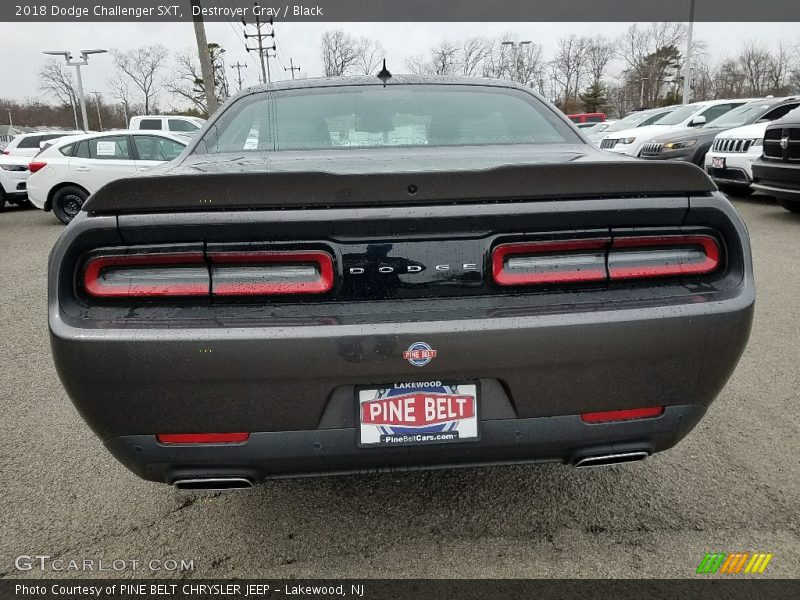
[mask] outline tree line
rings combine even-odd
[[[682,23],[654,23],[647,25],[632,24],[621,36],[567,34],[559,39],[551,55],[546,57],[542,45],[511,30],[493,38],[478,36],[457,40],[441,40],[424,53],[410,55],[394,72],[508,79],[535,90],[567,112],[605,112],[616,118],[635,108],[647,108],[682,103],[687,28]],[[85,90],[89,124],[92,129],[125,127],[131,116],[164,112],[208,116],[198,56],[194,50],[171,52],[159,43],[125,51],[111,49],[115,73],[106,83],[103,93]],[[800,93],[800,42],[779,41],[771,45],[746,39],[734,54],[720,58],[711,58],[703,41],[695,41],[692,62],[691,101],[721,98],[776,96]],[[48,59],[37,72],[42,97],[20,101],[0,99],[0,107],[11,108],[15,125],[35,125],[77,127],[79,103],[73,69],[59,59]],[[320,55],[324,77],[377,73],[387,52],[379,41],[337,29],[326,30],[320,41]],[[225,51],[219,44],[209,43],[217,97],[222,103],[231,93],[226,72]]]
[[[635,108],[649,108],[682,102],[687,26],[681,23],[653,23],[646,26],[633,24],[619,37],[566,35],[559,39],[551,56],[546,57],[542,45],[533,40],[522,39],[518,32],[510,31],[493,38],[479,36],[458,40],[444,40],[433,45],[427,53],[412,55],[404,62],[405,71],[412,73],[508,79],[534,89],[568,113],[601,111],[620,117]],[[704,42],[695,40],[693,46],[691,101],[800,93],[800,43],[790,44],[783,41],[774,46],[746,40],[734,55],[715,60],[710,57]],[[382,48],[377,42],[336,29],[324,33],[320,47],[326,76],[372,74],[379,68]]]

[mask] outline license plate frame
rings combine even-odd
[[[480,382],[475,380],[437,381],[423,382],[395,382],[387,384],[356,386],[354,395],[356,418],[356,445],[360,448],[373,448],[439,446],[479,442],[481,438],[480,413],[481,395]],[[381,415],[375,415],[374,403],[381,406]],[[414,415],[416,424],[412,425],[408,419],[409,415]],[[433,421],[427,420],[430,415],[434,417]],[[369,412],[370,408],[373,412],[371,418]]]

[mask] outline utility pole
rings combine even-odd
[[[643,77],[641,78],[640,79],[641,83],[640,96],[640,107],[643,108],[644,106],[644,83],[645,81],[649,81],[649,77]]]
[[[127,102],[123,101],[121,103],[123,111],[124,121],[124,128],[128,127],[129,120],[128,119]]]
[[[197,44],[206,99],[207,109],[209,116],[213,114],[217,109],[217,103],[212,62],[209,51],[204,25],[200,8],[200,0],[190,0],[190,3],[193,8],[193,19],[195,35]]]
[[[255,38],[258,44],[257,48],[246,47],[247,52],[258,52],[260,61],[262,74],[261,83],[266,83],[271,82],[271,76],[269,63],[269,59],[275,56],[268,53],[271,50],[276,53],[276,49],[274,27],[270,33],[261,33],[262,23],[257,15],[255,21],[257,34],[252,34],[244,33],[245,41],[249,38]],[[265,47],[262,40],[269,37],[273,37],[273,42],[272,47]],[[273,28],[273,20],[271,17],[269,21],[269,26]],[[247,23],[242,19],[242,24],[246,27]],[[257,2],[254,2],[254,6],[259,6]]]
[[[69,51],[44,51],[43,54],[52,55],[63,56],[66,62],[67,66],[74,66],[76,69],[76,75],[78,91],[84,131],[88,131],[88,122],[85,98],[83,89],[81,73],[81,67],[88,65],[88,56],[91,54],[106,53],[108,50],[100,49],[93,49],[91,50],[81,50],[81,61],[72,60],[72,56]]]
[[[295,77],[294,71],[296,70],[299,74],[300,68],[300,66],[295,67],[293,64],[293,60],[290,56],[290,67],[288,68],[283,67],[285,71],[290,71],[291,73],[292,81],[293,79],[294,81]]]
[[[92,91],[91,93],[95,96],[97,112],[98,117],[99,129],[101,131],[103,131],[103,127],[101,115],[100,104],[100,91]]]
[[[695,8],[695,0],[691,0],[690,7],[690,18],[687,39],[687,45],[685,67],[682,103],[685,105],[689,103],[691,88],[691,79],[692,75],[691,70],[692,46],[693,28]]]
[[[11,108],[6,108],[8,114],[10,131],[9,133],[13,135],[14,125],[13,127],[12,113]]]
[[[247,68],[247,64],[242,64],[238,62],[230,67],[237,69],[238,90],[241,91],[243,82],[241,74],[241,68]]]

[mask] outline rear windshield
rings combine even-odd
[[[226,110],[196,148],[199,153],[328,149],[410,146],[463,146],[467,145],[580,143],[578,136],[551,110],[533,96],[519,90],[467,85],[395,85],[386,86],[352,86],[264,92],[242,98]]]

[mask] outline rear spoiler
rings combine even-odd
[[[83,210],[95,214],[111,214],[284,208],[314,208],[356,206],[380,206],[447,203],[477,203],[501,200],[520,200],[679,195],[710,193],[718,188],[701,169],[688,162],[632,161],[515,165],[503,166],[483,170],[348,174],[336,174],[318,171],[304,172],[247,171],[224,173],[198,173],[135,177],[111,182],[92,195],[83,206]]]

